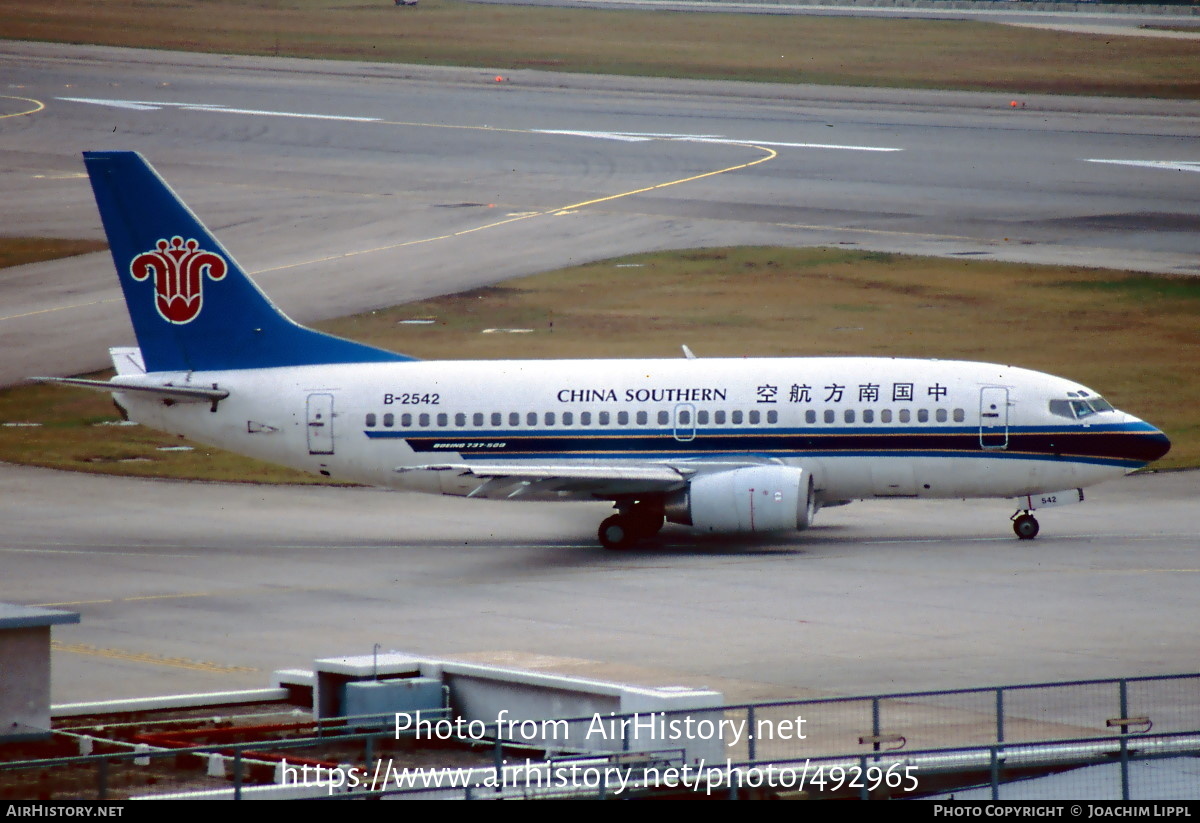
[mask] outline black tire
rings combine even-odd
[[[1014,519],[1013,524],[1013,528],[1017,537],[1022,540],[1031,540],[1037,537],[1040,529],[1039,524],[1035,517],[1030,514],[1023,514]]]
[[[622,550],[630,548],[636,540],[634,531],[626,520],[619,515],[612,515],[601,523],[598,532],[598,538],[601,545],[610,550]]]
[[[664,517],[660,516],[646,516],[636,517],[630,522],[630,526],[635,535],[635,539],[645,539],[652,538],[660,532],[665,522]]]

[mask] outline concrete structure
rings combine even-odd
[[[50,647],[51,625],[81,622],[79,613],[0,603],[0,741],[48,737],[50,726]]]
[[[391,689],[387,695],[356,695],[353,689],[374,683],[394,686],[405,678],[423,686],[436,682],[445,690],[449,718],[435,717],[417,739],[463,735],[485,739],[496,737],[552,751],[609,753],[682,750],[686,761],[720,762],[726,750],[719,723],[724,697],[720,692],[686,687],[649,687],[505,667],[441,660],[391,652],[382,654],[314,660],[315,677],[314,714],[318,719],[356,713],[355,707],[370,706],[369,712],[413,713],[432,709],[426,698],[429,689]],[[303,682],[296,672],[275,672],[274,682],[285,687]],[[624,725],[611,718],[636,713],[634,721]]]

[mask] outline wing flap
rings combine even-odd
[[[597,466],[450,463],[396,467],[395,472],[410,477],[412,483],[427,488],[431,481],[440,485],[442,493],[488,499],[560,500],[565,499],[606,499],[627,495],[670,492],[685,486],[691,473],[688,469],[665,465],[611,465]]]

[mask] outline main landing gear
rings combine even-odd
[[[627,504],[617,503],[618,513],[607,518],[600,525],[598,532],[599,541],[605,548],[613,550],[622,550],[630,548],[638,541],[652,537],[658,533],[664,524],[665,517],[662,502],[638,501]]]
[[[1019,539],[1024,540],[1032,540],[1039,534],[1039,524],[1037,520],[1027,509],[1014,514],[1012,518],[1014,532]]]

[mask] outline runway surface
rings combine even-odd
[[[631,251],[701,245],[841,243],[861,248],[1197,273],[1200,261],[1196,142],[1200,107],[1192,103],[1031,98],[1015,110],[1003,96],[656,81],[480,71],[187,55],[0,43],[0,225],[8,235],[101,236],[78,152],[83,149],[142,150],[284,309],[301,320],[337,315]],[[80,610],[83,624],[55,629],[55,702],[266,685],[271,669],[306,665],[314,657],[390,648],[664,683],[706,684],[742,699],[1195,670],[1196,473],[1137,477],[1096,489],[1085,504],[1044,513],[1042,537],[1030,544],[1012,538],[1006,503],[864,503],[820,513],[817,530],[776,543],[688,542],[669,530],[659,545],[621,556],[593,545],[603,506],[501,505],[350,489],[271,488],[126,480],[0,467],[0,600]],[[132,343],[108,256],[91,256],[0,271],[0,384],[35,374],[69,374],[106,364],[106,346]]]

